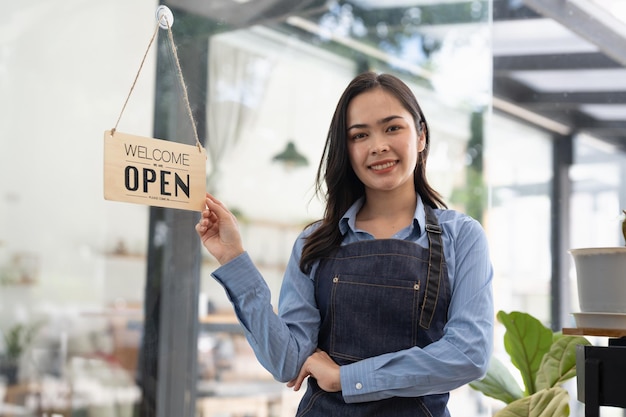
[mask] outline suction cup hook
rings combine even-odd
[[[156,18],[161,29],[166,29],[173,27],[174,18],[173,14],[168,7],[164,5],[160,5],[156,10]]]

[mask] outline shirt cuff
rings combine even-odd
[[[346,403],[355,403],[368,401],[372,401],[380,399],[376,392],[380,390],[376,387],[374,375],[374,360],[363,360],[358,362],[340,367],[340,377],[343,397]]]
[[[252,261],[248,253],[245,252],[218,268],[211,274],[226,290],[231,300],[240,298],[249,292],[259,288],[259,280],[265,282]]]

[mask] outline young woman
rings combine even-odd
[[[204,246],[222,265],[212,274],[224,287],[259,361],[279,380],[298,390],[308,376],[307,389],[296,416],[435,416],[448,416],[447,403],[450,391],[485,375],[491,352],[493,327],[492,270],[485,234],[477,220],[447,208],[439,194],[429,186],[425,173],[430,135],[424,115],[410,89],[395,76],[367,72],[356,77],[345,90],[334,113],[317,176],[318,192],[325,186],[326,207],[323,219],[307,227],[295,242],[281,288],[278,315],[272,309],[268,287],[243,247],[235,217],[213,196],[207,195],[206,207],[196,228]]]

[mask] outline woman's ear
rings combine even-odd
[[[421,128],[421,132],[419,132],[417,147],[418,148],[418,152],[422,152],[425,149],[426,145],[426,139],[425,130]]]

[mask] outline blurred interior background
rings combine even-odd
[[[276,0],[66,1],[23,0],[4,2],[0,20],[0,328],[0,415],[127,416],[294,416],[300,394],[286,389],[258,365],[240,330],[225,294],[209,275],[218,266],[199,246],[194,229],[198,213],[108,201],[103,198],[103,132],[114,127],[155,28],[157,6],[166,4],[174,14],[172,31],[199,136],[207,151],[207,187],[238,215],[246,247],[273,291],[274,305],[293,242],[303,226],[321,216],[323,204],[314,194],[313,183],[334,106],[348,81],[364,69],[393,73],[412,86],[432,130],[428,177],[452,208],[466,212],[482,222],[491,244],[496,310],[529,312],[554,330],[572,325],[571,312],[579,311],[570,248],[624,245],[619,226],[626,196],[626,6],[619,0]],[[121,132],[191,144],[194,140],[166,30],[161,29],[147,56],[117,130]],[[489,416],[500,406],[465,386],[451,394],[452,415]],[[572,385],[571,415],[584,415]],[[496,355],[502,355],[501,328],[496,328]]]

